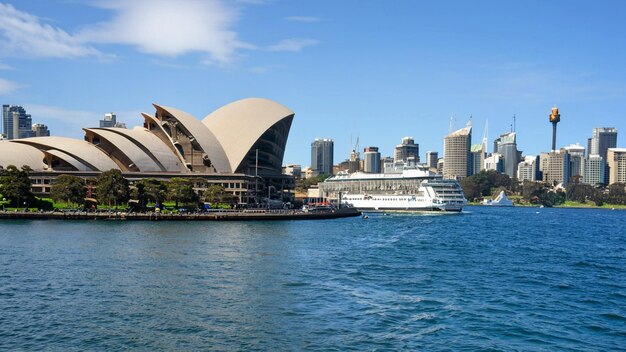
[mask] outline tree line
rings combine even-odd
[[[582,203],[590,203],[600,206],[604,204],[626,205],[626,183],[614,183],[607,187],[597,187],[587,184],[579,183],[577,178],[571,181],[564,189],[553,187],[556,186],[545,182],[526,181],[520,182],[515,179],[492,170],[484,170],[479,173],[462,179],[461,184],[466,198],[471,202],[489,198],[503,190],[510,196],[519,196],[522,201],[532,204],[551,206],[562,204],[566,201],[570,201]]]
[[[169,180],[147,179],[138,180],[132,183],[125,179],[120,171],[112,169],[104,172],[94,178],[86,178],[68,174],[59,175],[51,185],[50,198],[56,202],[62,202],[76,206],[88,203],[104,205],[111,207],[127,204],[132,198],[139,209],[145,209],[148,204],[162,204],[167,201],[174,202],[177,209],[181,205],[196,205],[200,202],[208,202],[214,204],[230,204],[236,202],[236,198],[232,193],[226,192],[222,185],[210,185],[200,194],[194,190],[194,185],[199,181],[205,181],[186,178],[173,178]],[[20,207],[37,206],[38,200],[32,192],[29,174],[32,170],[26,165],[19,169],[12,164],[6,168],[0,167],[0,193],[5,201],[9,201],[9,206]]]

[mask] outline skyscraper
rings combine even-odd
[[[551,184],[556,183],[566,186],[569,180],[570,172],[570,155],[565,149],[561,149],[558,151],[553,151],[546,154],[542,154],[543,174],[543,180]]]
[[[609,185],[617,182],[626,183],[626,148],[609,148],[607,151],[607,161],[609,172]]]
[[[426,154],[426,160],[427,166],[431,169],[435,169],[437,168],[438,156],[438,152],[432,151],[427,151]]]
[[[471,126],[467,126],[448,135],[444,139],[444,164],[443,171],[444,177],[459,179],[470,175],[471,169],[471,134],[472,128]]]
[[[471,159],[472,159],[471,163],[472,165],[470,173],[471,175],[479,173],[480,171],[484,169],[484,162],[486,155],[484,148],[485,144],[481,143],[472,145],[471,150]]]
[[[401,144],[397,145],[395,148],[394,161],[403,161],[407,162],[411,156],[416,163],[420,162],[419,153],[419,145],[414,143],[414,139],[411,137],[404,137]]]
[[[364,148],[364,172],[369,173],[381,173],[381,155],[377,147],[372,146]]]
[[[613,128],[601,127],[599,128],[593,128],[593,131],[590,146],[589,155],[598,155],[602,156],[606,160],[607,158],[607,150],[610,148],[615,148],[617,145],[617,129]]]
[[[26,114],[25,109],[21,106],[17,106],[3,105],[3,133],[8,140],[31,137],[36,136],[32,129],[32,119],[30,114]]]
[[[606,181],[606,173],[605,175],[607,169],[606,164],[606,160],[599,155],[589,155],[584,164],[584,173],[582,182],[588,184],[595,186],[599,184],[605,185],[607,181]]]
[[[516,136],[516,132],[511,132],[500,135],[501,136],[494,141],[494,153],[498,153],[502,155],[503,159],[504,166],[504,170],[503,172],[513,178],[517,176],[517,169],[518,165],[521,160],[521,151],[517,151]]]
[[[518,181],[522,182],[525,181],[537,181],[539,177],[537,177],[539,169],[539,156],[526,156],[525,159],[518,164],[517,177]]]
[[[585,153],[585,149],[582,145],[578,144],[573,144],[562,148],[567,151],[570,156],[570,165],[569,172],[570,170],[569,178],[573,178],[576,177],[580,179],[583,178],[585,162],[585,158],[584,157]]]
[[[593,129],[592,136],[590,140],[589,155],[597,155],[601,156],[604,160],[607,168],[604,173],[605,177],[602,183],[605,184],[609,184],[610,169],[608,171],[609,163],[608,164],[607,150],[610,148],[616,148],[617,144],[617,129],[609,127],[600,127]]]
[[[329,175],[333,175],[333,161],[334,143],[332,139],[321,139],[317,138],[311,145],[311,169],[317,172],[318,175],[324,174]]]

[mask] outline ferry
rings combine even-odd
[[[361,211],[433,211],[460,212],[467,202],[458,181],[451,179],[444,179],[441,175],[432,173],[423,166],[419,165],[409,169],[405,169],[395,173],[368,173],[358,172],[350,174],[346,172],[341,172],[319,184],[320,191],[329,197],[335,197],[342,206],[354,207]]]

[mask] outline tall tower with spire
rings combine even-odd
[[[560,116],[558,108],[554,106],[551,111],[551,113],[549,116],[549,120],[552,124],[553,126],[552,145],[552,149],[550,150],[555,151],[556,149],[556,141],[557,125],[560,121]]]

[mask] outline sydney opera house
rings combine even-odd
[[[170,107],[154,104],[155,114],[142,113],[143,125],[131,129],[111,127],[107,128],[84,128],[84,140],[61,137],[34,137],[0,142],[0,166],[28,166],[32,168],[33,192],[42,195],[49,193],[51,183],[56,176],[62,174],[73,174],[83,177],[92,177],[111,169],[119,169],[128,180],[147,178],[167,179],[174,177],[183,177],[198,180],[197,187],[201,189],[212,184],[219,184],[238,198],[240,202],[254,202],[256,196],[282,197],[284,192],[293,188],[293,177],[282,175],[282,166],[284,151],[294,114],[290,109],[273,101],[260,98],[248,98],[228,104],[211,113],[201,120],[183,111]]]

